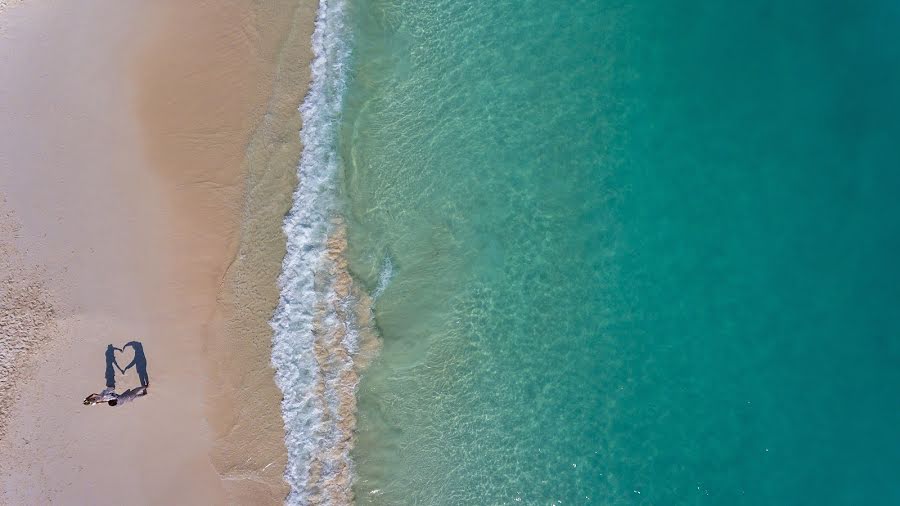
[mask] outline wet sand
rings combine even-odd
[[[11,389],[16,400],[5,418],[0,446],[0,503],[72,502],[97,504],[204,503],[280,503],[286,494],[284,434],[277,391],[270,366],[271,331],[267,323],[277,300],[276,279],[284,249],[280,218],[288,208],[299,151],[297,108],[308,82],[309,43],[315,9],[314,1],[232,2],[44,1],[11,5],[3,14],[0,48],[0,191],[5,207],[0,232],[13,236],[0,267],[15,280],[34,275],[40,289],[31,291],[47,324],[29,349],[19,353]],[[121,345],[135,338],[145,345],[151,394],[121,408],[81,406],[83,397],[104,387],[104,352],[107,344]],[[13,324],[28,315],[4,303],[3,338],[11,341]],[[132,370],[116,377],[118,391],[138,384]],[[132,359],[128,350],[118,356],[122,367]],[[6,292],[22,292],[19,286],[8,285]]]

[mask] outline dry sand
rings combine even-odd
[[[16,281],[0,291],[0,338],[21,343],[22,321],[35,328],[27,347],[16,351],[16,376],[0,387],[13,394],[12,410],[0,403],[0,503],[180,504],[281,503],[287,491],[282,478],[285,461],[279,394],[269,365],[271,332],[267,324],[277,299],[276,278],[284,250],[280,219],[288,208],[299,151],[297,107],[308,82],[309,43],[315,9],[314,0],[237,1],[35,0],[6,8],[0,46],[0,196],[6,199],[0,230],[8,247],[0,249],[0,274]],[[134,338],[144,343],[151,385],[149,395],[121,408],[81,406],[81,398],[104,387],[104,352],[107,344],[121,345]],[[135,373],[117,376],[119,390],[138,384]],[[130,350],[118,356],[122,366],[131,360]]]

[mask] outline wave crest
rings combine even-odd
[[[352,500],[353,465],[350,458],[356,421],[356,392],[361,368],[377,350],[378,341],[372,327],[371,299],[350,275],[346,257],[347,243],[345,222],[340,218],[335,200],[336,181],[341,165],[336,142],[346,85],[346,68],[349,57],[349,31],[346,25],[346,2],[342,0],[320,0],[312,41],[313,53],[310,89],[300,109],[303,125],[301,136],[303,147],[292,208],[284,221],[287,249],[279,282],[281,290],[279,303],[271,322],[274,331],[272,357],[276,382],[283,393],[282,409],[285,426],[288,460],[285,477],[291,488],[286,504],[349,504]]]

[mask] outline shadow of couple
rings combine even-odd
[[[109,344],[105,352],[106,360],[106,369],[105,373],[106,387],[115,389],[115,369],[117,369],[123,374],[133,366],[136,370],[142,387],[149,386],[149,378],[147,370],[147,362],[142,343],[138,341],[133,341],[126,343],[121,349]],[[127,347],[132,347],[134,352],[134,357],[132,361],[123,368],[119,366],[115,354],[116,351],[123,352]]]

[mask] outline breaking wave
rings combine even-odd
[[[335,200],[336,186],[341,165],[337,140],[346,85],[350,35],[346,20],[346,2],[342,0],[320,0],[312,41],[313,53],[310,89],[301,108],[303,150],[298,171],[299,182],[294,194],[292,208],[284,221],[287,249],[279,281],[281,291],[278,306],[271,322],[274,331],[272,357],[276,381],[283,394],[282,409],[286,432],[288,459],[285,477],[291,488],[286,504],[346,504],[352,501],[353,466],[350,456],[356,422],[356,390],[362,364],[377,351],[377,341],[371,322],[371,299],[350,275],[346,258],[346,227]]]

